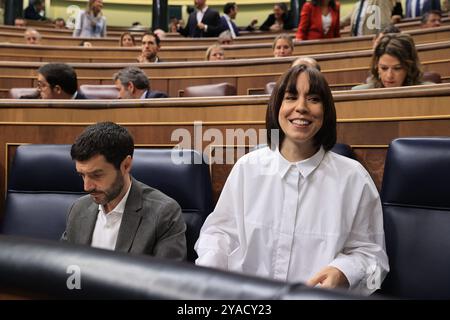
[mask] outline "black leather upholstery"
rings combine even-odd
[[[11,170],[7,195],[4,219],[1,229],[1,233],[58,240],[65,228],[67,210],[74,201],[83,194],[83,187],[82,180],[75,171],[75,166],[70,156],[70,145],[23,145],[18,148],[15,157]],[[174,151],[167,149],[135,149],[132,170],[132,175],[140,181],[158,189],[176,200],[181,206],[187,227],[188,260],[194,261],[196,257],[193,247],[198,237],[199,231],[205,219],[212,209],[211,183],[208,166],[203,162],[200,154],[192,150]],[[185,159],[189,164],[178,164],[172,161],[172,154],[174,159]]]
[[[133,159],[132,174],[138,180],[161,191],[176,200],[182,208],[184,218],[187,225],[187,230],[186,234],[188,249],[188,261],[194,261],[197,257],[193,248],[198,236],[202,225],[206,218],[212,210],[212,189],[208,166],[203,162],[202,157],[199,153],[192,150],[186,150],[182,151],[167,149],[136,149]],[[175,161],[183,159],[187,163],[183,164],[178,164],[172,160],[172,156]]]
[[[69,207],[76,199],[83,195],[83,187],[81,178],[77,174],[70,156],[70,145],[22,145],[17,148],[15,156],[9,175],[4,217],[1,229],[2,233],[49,239],[59,239],[65,228],[66,215]]]
[[[342,292],[309,288],[299,284],[292,284],[199,267],[191,264],[169,260],[158,259],[150,256],[127,254],[83,246],[40,240],[19,238],[8,236],[0,236],[0,293],[11,293],[23,295],[27,297],[41,297],[63,299],[171,299],[200,300],[213,299],[218,300],[231,299],[235,300],[250,299],[257,300],[280,299],[352,299],[359,298]],[[75,284],[69,277],[74,278],[79,270],[81,290],[67,288],[67,283]]]
[[[413,298],[437,298],[450,299],[450,156],[450,138],[403,138],[392,141],[387,154],[381,194],[383,207],[387,251],[391,270],[383,284],[382,291],[386,294],[394,296]]]
[[[357,160],[352,148],[349,145],[341,143],[336,143],[331,150],[332,151],[336,153],[347,157],[352,159]]]

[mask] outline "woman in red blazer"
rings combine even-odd
[[[304,4],[301,12],[300,23],[296,35],[296,40],[305,40],[329,38],[333,38],[340,37],[340,25],[339,27],[340,19],[340,5],[338,1],[332,0],[313,0]]]

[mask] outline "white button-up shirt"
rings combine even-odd
[[[415,18],[416,17],[416,9],[417,1],[421,2],[420,3],[420,11],[422,14],[424,3],[425,0],[411,0],[411,17]]]
[[[131,183],[128,191],[114,209],[108,213],[106,213],[102,205],[99,205],[99,211],[97,217],[96,223],[93,234],[91,246],[110,250],[114,250],[115,248],[121,223],[127,199],[131,188]]]
[[[305,282],[326,266],[334,266],[343,272],[348,279],[351,289],[361,294],[371,294],[380,284],[389,269],[385,247],[381,204],[377,190],[367,171],[356,161],[321,149],[311,158],[295,163],[289,163],[278,151],[272,151],[267,147],[251,152],[238,160],[228,178],[215,209],[208,217],[203,226],[195,247],[199,257],[195,262],[199,265],[208,266],[291,282]]]

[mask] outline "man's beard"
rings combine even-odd
[[[145,56],[147,60],[151,61],[155,59],[156,57],[156,53],[154,52],[145,52],[144,55]]]
[[[96,203],[104,206],[110,202],[118,197],[122,191],[124,186],[124,178],[120,171],[118,169],[116,178],[110,188],[104,191],[95,190],[95,189],[89,192],[90,194],[93,193],[99,193],[103,195],[101,198],[97,199],[92,195],[91,196],[94,201]]]

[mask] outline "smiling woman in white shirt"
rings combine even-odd
[[[238,160],[229,176],[216,206],[205,222],[195,247],[198,254],[196,264],[291,282],[303,282],[311,286],[319,286],[328,288],[347,287],[356,293],[368,295],[378,288],[389,270],[388,260],[385,249],[382,210],[378,192],[370,176],[360,163],[330,151],[336,141],[336,112],[330,89],[323,75],[317,70],[299,64],[287,71],[278,82],[272,94],[266,116],[266,126],[268,130],[268,141],[272,148],[266,147],[249,153]],[[274,133],[278,132],[279,140],[274,142]]]

